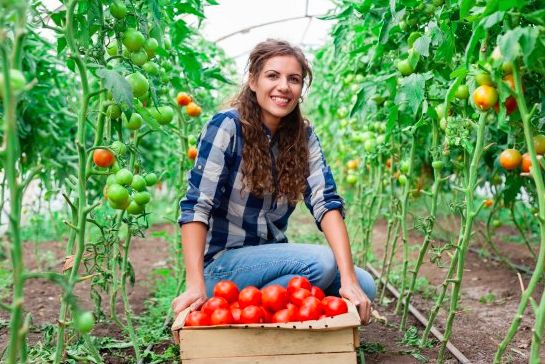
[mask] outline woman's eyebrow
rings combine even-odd
[[[268,72],[281,73],[273,69],[269,69],[271,70],[266,70],[263,72]],[[295,76],[302,77],[302,75],[297,73],[293,73],[293,74],[288,75],[291,76]]]

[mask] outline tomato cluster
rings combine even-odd
[[[239,324],[274,323],[283,323],[299,321],[317,320],[342,314],[348,312],[348,306],[343,299],[333,296],[326,296],[320,288],[311,284],[306,277],[297,276],[291,279],[287,288],[280,285],[267,286],[260,290],[253,286],[248,286],[240,291],[234,282],[227,280],[220,281],[214,286],[213,296],[204,303],[200,310],[189,313],[185,322],[185,326],[201,326]]]
[[[499,159],[500,165],[505,169],[510,171],[516,169],[520,167],[522,172],[526,173],[530,173],[531,163],[531,159],[529,153],[521,154],[518,150],[514,149],[506,149],[500,154]],[[533,143],[535,151],[537,155],[538,160],[540,160],[545,152],[545,135],[540,134],[533,136]]]

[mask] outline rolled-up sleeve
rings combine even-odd
[[[304,196],[304,200],[306,205],[315,219],[318,228],[321,232],[321,221],[325,213],[331,210],[339,210],[343,218],[345,217],[344,203],[343,199],[337,194],[335,182],[330,168],[327,164],[323,154],[320,142],[312,127],[309,131],[310,134],[308,142],[309,148],[309,175],[307,179],[307,187]]]
[[[194,167],[188,172],[188,189],[186,194],[180,202],[180,209],[181,213],[177,223],[181,225],[189,222],[198,221],[208,225],[211,211],[219,206],[225,183],[229,174],[228,162],[233,154],[232,148],[236,135],[236,127],[234,119],[228,115],[220,113],[212,118],[204,127],[198,144],[198,152]]]

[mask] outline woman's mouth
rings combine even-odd
[[[271,99],[275,104],[276,105],[280,107],[286,107],[289,103],[291,99],[285,97],[277,96],[271,96]]]

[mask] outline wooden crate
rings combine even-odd
[[[360,321],[356,307],[347,301],[349,309],[348,313],[330,318],[319,320],[281,324],[267,324],[229,325],[185,328],[183,324],[189,311],[185,310],[176,319],[172,327],[172,332],[176,343],[180,345],[181,359],[183,363],[196,364],[214,363],[229,364],[303,364],[307,363],[320,364],[332,363],[339,364],[356,364],[356,350],[359,345],[358,328]]]

